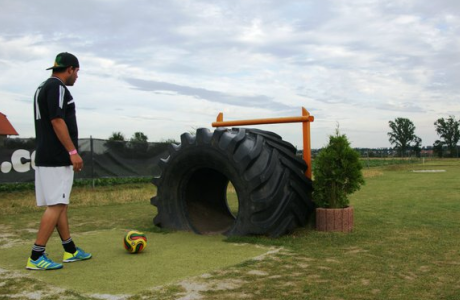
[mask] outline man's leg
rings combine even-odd
[[[68,221],[67,210],[68,206],[66,205],[58,219],[57,224],[57,229],[62,241],[69,239],[70,237],[70,233]]]
[[[62,212],[58,220],[57,227],[58,232],[61,238],[64,249],[64,253],[63,260],[64,263],[80,261],[90,259],[92,255],[77,247],[70,236],[70,232],[67,212],[68,208],[67,205]]]
[[[38,230],[36,241],[32,249],[32,253],[28,260],[26,267],[27,269],[36,270],[45,270],[58,269],[62,268],[62,264],[56,263],[48,259],[46,255],[44,254],[46,245],[56,226],[62,212],[66,205],[60,204],[56,205],[48,206],[43,215],[40,223],[39,232]]]
[[[72,239],[71,239],[67,212],[68,208],[67,204],[66,206],[59,217],[57,224],[57,230],[60,236],[65,252],[72,253],[72,254],[76,252],[77,250],[75,245]]]
[[[48,206],[43,215],[41,221],[40,225],[35,244],[42,246],[46,246],[47,243],[58,223],[58,220],[60,220],[62,214],[66,209],[67,206],[64,204],[58,204],[56,205]]]

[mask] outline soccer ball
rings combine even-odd
[[[131,230],[125,234],[123,242],[124,248],[130,253],[138,253],[142,251],[147,245],[147,239],[144,233],[135,230]]]

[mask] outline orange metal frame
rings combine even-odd
[[[281,123],[295,123],[302,122],[303,136],[303,159],[307,164],[308,168],[305,174],[310,180],[312,176],[311,165],[311,150],[310,127],[310,122],[314,122],[314,117],[302,106],[302,116],[294,117],[271,118],[263,119],[242,120],[232,121],[224,121],[222,112],[219,113],[215,122],[211,123],[213,127],[240,126],[249,125],[272,124]]]

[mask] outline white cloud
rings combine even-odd
[[[209,127],[221,110],[230,119],[242,119],[299,115],[303,105],[316,117],[312,127],[312,147],[321,147],[338,122],[356,147],[388,147],[388,121],[398,117],[407,117],[413,121],[425,145],[431,145],[437,138],[433,124],[437,118],[460,113],[458,98],[460,86],[460,20],[460,1],[449,0],[433,2],[409,0],[384,2],[375,0],[329,1],[264,0],[250,1],[138,1],[134,4],[125,0],[109,1],[51,1],[0,0],[0,110],[8,116],[23,137],[33,136],[34,132],[31,116],[31,99],[36,87],[50,74],[44,69],[50,66],[57,52],[68,51],[77,55],[81,63],[80,78],[71,90],[78,103],[78,118],[82,137],[107,138],[113,131],[121,131],[128,137],[136,131],[144,131],[151,141],[177,137],[197,126]],[[301,148],[300,124],[261,126],[274,131]]]

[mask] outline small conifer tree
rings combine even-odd
[[[314,180],[313,185],[314,187],[313,198],[318,207],[327,208],[343,208],[348,207],[349,203],[348,195],[360,189],[360,186],[365,183],[362,173],[362,165],[359,160],[359,153],[351,148],[349,141],[345,134],[341,135],[337,127],[336,134],[330,136],[328,145],[320,151],[317,157],[314,161],[313,174],[314,172]]]

